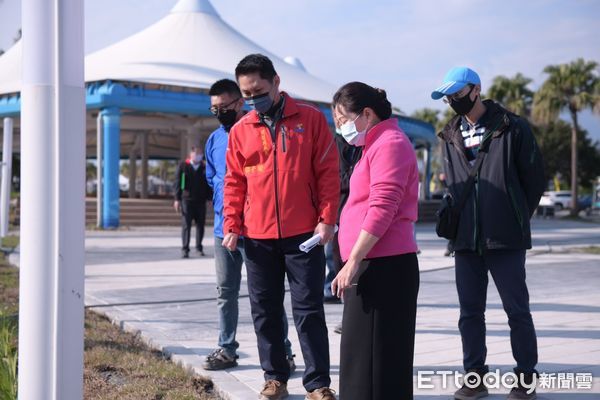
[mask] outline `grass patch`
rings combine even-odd
[[[585,247],[579,247],[574,249],[574,251],[582,253],[590,254],[594,254],[599,255],[600,253],[600,246],[589,246]]]
[[[213,384],[209,379],[193,375],[164,357],[162,353],[148,347],[139,336],[120,330],[105,317],[90,311],[86,311],[84,398],[92,400],[117,399],[127,400],[148,399],[180,400],[195,399],[210,400],[219,398],[213,391]]]
[[[123,331],[109,321],[106,317],[91,311],[86,311],[85,317],[84,366],[84,400],[137,400],[141,399],[156,400],[215,400],[220,398],[213,390],[213,384],[210,379],[192,374],[164,357],[162,353],[147,346],[139,336]],[[19,269],[9,266],[0,252],[0,400],[16,400],[16,392],[10,391],[16,388],[17,336],[17,320],[9,317],[16,315],[18,308],[18,295]]]
[[[1,247],[13,249],[17,247],[19,243],[19,237],[15,235],[10,235],[3,238],[2,239],[1,243]]]
[[[3,253],[0,252],[0,399],[5,400],[9,400],[16,399],[17,349],[17,330],[16,326],[17,322],[15,316],[18,309],[18,270],[7,263]]]
[[[18,309],[18,276],[19,270],[7,264],[2,253],[0,253],[0,314],[6,317],[17,313]]]
[[[17,336],[16,323],[13,319],[7,318],[0,309],[0,399],[5,400],[9,400],[16,399],[17,395]]]

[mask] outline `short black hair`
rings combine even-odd
[[[236,67],[235,72],[236,79],[239,79],[239,75],[245,75],[253,73],[259,73],[260,77],[271,82],[277,74],[271,60],[266,56],[262,54],[250,54],[243,58]]]
[[[229,94],[235,97],[242,97],[241,91],[240,91],[239,87],[236,82],[230,79],[221,79],[212,85],[209,90],[209,96],[218,96],[224,94]]]
[[[385,90],[372,87],[362,82],[351,82],[342,86],[335,94],[333,98],[333,106],[340,105],[350,112],[356,114],[360,113],[364,108],[369,107],[374,111],[380,120],[384,120],[390,118],[392,111],[391,104],[387,98]]]

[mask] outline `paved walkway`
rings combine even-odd
[[[203,357],[216,347],[217,327],[213,249],[211,236],[205,239],[207,258],[179,259],[179,230],[170,228],[145,229],[88,232],[86,240],[86,305],[106,314],[125,329],[139,331],[148,342],[172,356],[173,360],[211,377],[226,398],[244,400],[255,399],[263,381],[250,314],[245,281],[242,285],[238,334],[240,359],[239,367],[227,371],[207,372],[201,368]],[[600,255],[561,253],[566,247],[600,244],[600,225],[552,220],[534,220],[534,248],[528,256],[528,275],[533,315],[538,334],[540,363],[538,370],[558,377],[557,373],[593,373],[592,389],[538,390],[540,399],[583,400],[600,398]],[[421,271],[415,357],[415,387],[419,371],[461,371],[461,345],[457,327],[458,311],[454,280],[453,259],[442,256],[446,243],[435,236],[432,225],[418,225],[418,239],[422,252],[419,258]],[[509,372],[513,366],[507,321],[494,285],[490,285],[487,310],[488,359],[491,369],[499,368],[503,372]],[[333,333],[333,328],[341,319],[343,305],[325,305],[330,340],[332,387],[338,388],[340,335]],[[290,336],[297,358],[298,370],[289,381],[290,399],[304,399],[304,391],[301,384],[303,362],[295,330],[290,328]],[[451,382],[445,389],[439,374],[433,378],[434,389],[416,389],[416,399],[448,399],[455,389]],[[491,399],[504,399],[506,390],[492,390]],[[291,310],[288,295],[286,308]]]

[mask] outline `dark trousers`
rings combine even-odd
[[[196,225],[196,249],[199,251],[203,251],[202,241],[204,236],[204,229],[206,213],[206,201],[196,201],[182,200],[182,250],[189,251],[190,238],[192,225],[192,221],[195,221]]]
[[[358,279],[358,284],[345,291],[340,363],[340,400],[386,400],[393,399],[404,400],[413,398],[413,372],[415,329],[417,298],[419,287],[419,273],[416,253],[370,259],[362,262],[360,271],[365,271]]]
[[[463,361],[465,370],[477,370],[485,373],[488,369],[485,363],[487,353],[485,315],[489,270],[498,290],[509,323],[511,344],[513,356],[517,363],[516,373],[533,373],[538,360],[536,334],[529,306],[529,295],[526,283],[525,260],[525,250],[497,250],[487,252],[482,255],[469,252],[456,252],[455,257],[455,266],[456,282],[460,306],[459,330],[461,334],[463,350]]]
[[[246,264],[249,295],[261,366],[266,380],[271,379],[287,382],[290,374],[284,346],[283,303],[285,291],[284,280],[287,273],[290,290],[293,316],[306,368],[303,377],[303,384],[307,391],[330,386],[330,365],[328,334],[326,326],[323,304],[323,290],[325,261],[323,247],[318,246],[307,254],[299,250],[299,245],[312,236],[313,232],[285,239],[267,240],[245,239]]]

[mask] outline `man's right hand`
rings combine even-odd
[[[174,201],[174,202],[173,206],[176,212],[179,213],[181,212],[181,205],[180,201],[176,201],[178,200]]]
[[[239,237],[239,235],[234,233],[230,233],[226,234],[221,245],[231,251],[235,251],[236,250]]]

